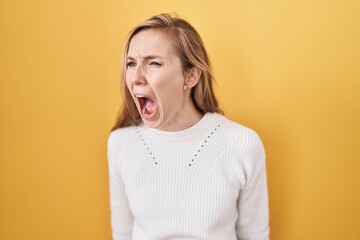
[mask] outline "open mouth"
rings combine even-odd
[[[142,95],[136,95],[135,97],[137,98],[140,108],[140,112],[143,117],[145,117],[145,119],[149,119],[153,117],[155,115],[156,111],[156,102],[149,98]]]

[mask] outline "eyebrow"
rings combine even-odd
[[[157,58],[161,58],[162,60],[162,57],[158,55],[148,55],[140,58],[143,58],[141,59],[148,60]],[[136,59],[130,56],[129,56],[125,59],[128,60],[134,60]]]

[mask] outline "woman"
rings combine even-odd
[[[257,134],[253,131],[224,117],[221,113],[212,88],[213,77],[211,72],[209,59],[202,41],[195,29],[185,20],[164,13],[151,18],[137,26],[131,31],[127,40],[123,57],[123,67],[122,84],[124,101],[115,125],[108,139],[108,158],[109,162],[111,218],[113,239],[119,240],[128,239],[144,240],[149,239],[209,239],[230,240],[237,239],[260,240],[269,239],[268,204],[265,159],[263,146]]]

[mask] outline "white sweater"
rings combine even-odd
[[[264,240],[269,239],[269,218],[267,184],[264,148],[258,135],[252,130],[229,120],[220,114],[214,113],[207,113],[200,121],[190,128],[176,132],[164,132],[141,125],[117,129],[110,134],[108,141],[108,152],[110,187],[110,199],[112,232],[114,240],[183,239],[197,239],[230,240],[242,239],[251,240]]]

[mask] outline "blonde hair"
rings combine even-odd
[[[209,58],[202,40],[200,36],[194,28],[185,20],[176,16],[172,16],[169,14],[159,14],[141,23],[133,29],[130,32],[127,38],[122,58],[122,65],[121,88],[123,99],[123,103],[118,114],[115,125],[112,130],[119,128],[138,124],[141,119],[140,115],[129,91],[126,86],[126,59],[131,41],[134,36],[141,31],[149,29],[153,29],[161,31],[169,36],[173,43],[177,54],[181,61],[182,67],[184,71],[190,70],[191,68],[196,67],[201,70],[201,74],[199,82],[191,90],[191,98],[197,110],[203,114],[210,112],[215,112],[222,113],[218,106],[218,102],[215,96],[212,86],[214,79]]]

